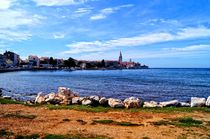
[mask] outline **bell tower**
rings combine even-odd
[[[122,63],[123,60],[121,50],[120,52],[119,61],[117,62]]]

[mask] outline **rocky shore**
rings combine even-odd
[[[108,98],[100,96],[94,96],[80,97],[79,94],[75,93],[69,88],[63,87],[59,87],[57,93],[50,93],[44,96],[42,92],[41,92],[36,96],[35,100],[33,100],[25,102],[25,103],[30,105],[37,104],[43,104],[64,105],[76,105],[74,104],[80,105],[99,106],[103,106],[115,108],[138,108],[142,107],[147,108],[153,108],[160,107],[158,108],[167,107],[210,107],[210,95],[207,99],[205,98],[191,97],[191,101],[189,102],[181,102],[178,100],[173,100],[161,102],[151,101],[143,101],[143,99],[135,97],[130,97],[123,100],[112,98]],[[3,98],[10,99],[10,97],[8,96],[3,96]]]

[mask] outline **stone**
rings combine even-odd
[[[99,103],[100,105],[107,106],[108,104],[108,99],[104,97],[102,97],[101,99],[100,97]]]
[[[177,100],[173,100],[169,101],[161,102],[159,103],[161,107],[168,107],[175,106],[179,106],[179,101]]]
[[[1,98],[6,99],[12,99],[12,97],[10,96],[4,96]]]
[[[206,104],[207,107],[210,107],[210,95],[207,99]]]
[[[70,88],[63,87],[59,87],[58,90],[58,96],[62,98],[63,99],[70,99],[74,97],[77,97],[78,95],[74,93],[70,90]]]
[[[206,100],[205,98],[191,97],[191,107],[201,107],[205,106]]]
[[[71,104],[71,100],[69,99],[65,99],[63,100],[58,104],[65,105],[70,105]]]
[[[55,99],[56,95],[55,93],[52,93],[45,95],[45,101],[47,102],[52,100]]]
[[[119,99],[109,98],[108,101],[109,106],[113,108],[123,108],[124,107],[124,103]]]
[[[44,104],[45,102],[45,98],[42,94],[42,92],[41,92],[39,93],[38,94],[35,100],[36,105],[37,104]]]
[[[86,98],[82,100],[82,105],[92,105],[93,103],[93,101],[91,99],[87,98]]]
[[[190,107],[190,103],[184,102],[180,102],[180,106],[183,107]]]
[[[72,104],[81,104],[80,97],[73,97],[72,100]]]
[[[141,106],[143,102],[138,98],[134,97],[131,97],[124,100],[124,106],[127,108],[137,108],[141,107]]]
[[[144,103],[143,107],[147,108],[151,108],[160,107],[157,102],[153,101],[148,101],[150,102],[144,102]]]
[[[89,98],[93,100],[94,101],[99,102],[100,98],[99,96],[90,96]]]

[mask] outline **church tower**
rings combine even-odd
[[[121,50],[120,52],[119,61],[117,62],[122,63],[123,60]]]

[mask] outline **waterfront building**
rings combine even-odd
[[[40,65],[40,61],[38,57],[39,56],[30,55],[28,58],[29,65],[31,65],[33,67],[39,67]]]
[[[20,59],[19,55],[15,53],[10,51],[6,51],[4,54],[4,55],[6,58],[6,64],[9,66],[14,67],[19,66],[20,60]]]
[[[0,68],[4,68],[6,65],[6,57],[4,55],[0,54]]]

